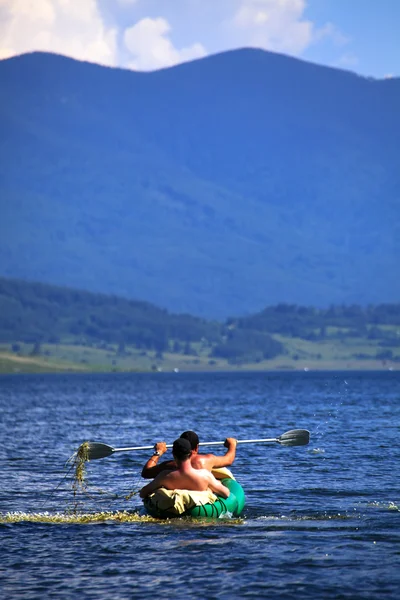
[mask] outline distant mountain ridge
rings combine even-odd
[[[145,300],[174,311],[220,318],[257,311],[267,305],[283,302],[319,306],[353,302],[361,304],[398,301],[400,294],[398,267],[400,256],[400,113],[400,79],[378,81],[259,50],[246,49],[228,52],[150,74],[101,67],[55,55],[35,53],[0,62],[0,191],[2,217],[0,227],[0,275],[41,281]]]

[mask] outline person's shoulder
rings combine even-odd
[[[193,466],[197,469],[201,470],[202,469],[207,469],[209,470],[213,464],[215,459],[214,455],[210,454],[200,454],[196,456],[195,456],[192,461],[192,466]]]
[[[196,474],[201,477],[204,478],[211,479],[211,475],[212,475],[211,471],[209,469],[202,467],[204,468],[196,469]]]
[[[216,455],[212,454],[213,453],[210,453],[206,454],[202,454],[198,455],[198,457],[200,460],[210,462],[208,461],[213,461],[216,459]]]

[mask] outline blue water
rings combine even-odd
[[[124,599],[133,598],[239,598],[246,597],[336,599],[399,598],[400,585],[400,479],[399,474],[400,372],[366,373],[149,374],[1,376],[0,383],[0,586],[2,598]],[[196,429],[202,441],[224,440],[228,435],[243,439],[274,437],[292,428],[310,429],[311,437],[309,446],[284,448],[278,444],[239,445],[233,472],[246,491],[247,503],[241,520],[202,522],[182,520],[158,523],[139,518],[134,522],[47,523],[30,521],[30,516],[117,511],[140,512],[141,502],[137,495],[126,501],[125,496],[141,487],[140,469],[150,454],[146,452],[122,453],[88,463],[88,492],[72,496],[73,472],[64,463],[84,440],[101,441],[115,446],[146,445],[163,439],[170,443],[185,429]]]

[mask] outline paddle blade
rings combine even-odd
[[[281,445],[288,446],[297,446],[308,445],[310,438],[310,433],[308,430],[296,429],[295,430],[291,430],[281,435],[277,440]]]
[[[114,451],[112,447],[104,443],[88,442],[88,460],[98,459],[110,456]]]

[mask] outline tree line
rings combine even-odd
[[[223,323],[186,314],[173,314],[150,303],[113,296],[60,287],[48,284],[0,278],[0,343],[31,343],[37,350],[42,343],[55,344],[64,343],[100,346],[113,343],[121,354],[127,345],[147,351],[195,354],[194,344],[201,343],[211,357],[224,358],[233,363],[253,362],[272,358],[284,352],[284,346],[273,335],[306,339],[311,341],[338,337],[361,337],[377,340],[385,353],[385,346],[400,346],[400,304],[383,304],[366,306],[352,305],[331,306],[325,309],[298,306],[294,304],[280,304],[268,307],[256,314],[238,318],[230,317]]]

